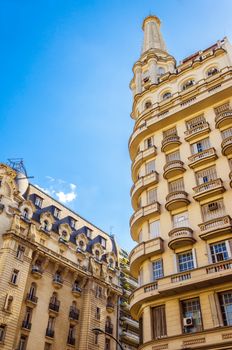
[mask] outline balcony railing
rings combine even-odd
[[[136,334],[129,331],[124,330],[120,335],[121,339],[125,339],[128,340],[133,343],[137,345],[139,344],[139,336]]]
[[[143,207],[135,212],[132,216],[130,220],[131,229],[132,235],[133,235],[135,228],[140,223],[143,218],[148,218],[151,216],[158,215],[160,212],[160,204],[157,202],[153,202],[155,203],[148,204],[147,206]]]
[[[174,176],[181,174],[187,170],[184,167],[184,163],[180,160],[174,160],[166,163],[163,169],[164,171],[163,177],[166,179],[168,179]]]
[[[28,301],[34,304],[37,304],[38,300],[38,296],[37,298],[35,295],[28,293],[26,297],[26,301]]]
[[[170,211],[173,210],[178,209],[189,204],[190,202],[187,197],[188,197],[188,194],[184,191],[174,191],[176,192],[172,192],[167,195],[166,200],[165,208]]]
[[[230,136],[226,138],[222,141],[221,146],[222,150],[222,154],[227,156],[232,153],[232,136]]]
[[[181,144],[180,139],[178,135],[172,135],[165,137],[162,141],[162,146],[161,148],[162,152],[170,151],[172,149],[176,147]]]
[[[32,324],[29,322],[24,320],[22,323],[22,328],[24,329],[31,330],[31,328]]]
[[[37,265],[33,265],[31,271],[31,272],[34,276],[38,278],[42,277],[42,275],[43,271],[41,266]]]
[[[109,334],[113,334],[113,325],[111,324],[109,325],[105,325],[105,332]]]
[[[231,124],[232,118],[232,110],[227,110],[229,111],[225,111],[219,114],[215,117],[215,124],[216,128],[220,128],[225,126],[229,124],[230,122]]]
[[[149,300],[154,301],[159,298],[167,296],[175,295],[175,296],[179,293],[181,293],[202,288],[207,288],[212,282],[215,286],[225,282],[231,282],[232,276],[232,259],[208,265],[193,269],[193,270],[183,272],[163,277],[156,281],[145,285],[140,287],[133,291],[130,298],[130,311],[132,317],[136,318],[139,309],[141,305],[149,301]]]
[[[75,344],[75,338],[71,336],[69,336],[67,340],[67,344],[70,345],[74,346]]]
[[[82,288],[77,285],[73,285],[72,290],[73,295],[76,297],[80,297],[82,292]]]
[[[231,217],[227,215],[222,217],[212,219],[201,224],[199,224],[199,225],[201,232],[200,237],[203,239],[213,238],[218,236],[222,234],[223,233],[228,233],[232,232],[232,222]]]
[[[155,171],[151,173],[146,175],[139,178],[132,187],[131,189],[131,193],[132,201],[137,203],[138,198],[142,191],[147,188],[150,184],[154,184],[158,183],[158,173]]]
[[[135,158],[133,163],[132,164],[132,171],[133,173],[137,171],[142,162],[148,159],[157,154],[157,148],[154,146],[153,146],[139,152]]]
[[[52,338],[54,338],[54,330],[49,328],[47,328],[46,331],[46,336]]]
[[[211,161],[217,159],[217,157],[216,152],[214,148],[210,148],[203,151],[192,155],[188,158],[190,162],[189,165],[190,168],[194,168],[203,164],[209,161]]]
[[[71,306],[69,313],[69,318],[73,320],[77,320],[75,321],[79,320],[79,310],[75,308],[72,308]]]
[[[168,245],[171,249],[175,249],[183,246],[188,245],[195,242],[195,240],[193,237],[193,232],[191,228],[187,227],[181,227],[179,228],[175,228],[169,232],[169,240]]]
[[[215,195],[221,193],[225,191],[222,180],[219,178],[199,185],[193,188],[194,192],[195,192],[194,199],[196,200],[200,200],[206,198],[211,195]]]
[[[49,310],[51,310],[58,313],[59,311],[60,305],[60,301],[56,301],[56,302],[51,301],[49,304]]]
[[[209,132],[210,130],[208,122],[202,122],[196,126],[185,131],[185,140],[188,141],[193,139],[198,136]]]
[[[139,327],[139,323],[131,318],[127,316],[123,316],[119,319],[121,319],[122,322],[123,320],[123,325],[127,325],[135,329],[138,329]]]

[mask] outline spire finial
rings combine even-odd
[[[166,47],[160,31],[160,26],[161,22],[159,18],[158,17],[153,15],[150,15],[144,19],[143,23],[142,28],[144,31],[144,37],[143,48],[142,53],[143,53],[151,49],[158,49],[164,51],[166,51]]]

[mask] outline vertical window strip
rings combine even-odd
[[[153,329],[153,335],[154,339],[158,339],[167,336],[166,318],[165,311],[165,305],[163,305],[156,307],[152,308]]]
[[[169,193],[177,191],[184,191],[184,182],[182,177],[181,179],[179,179],[175,181],[169,183]]]
[[[153,189],[152,189],[148,191],[147,192],[147,204],[149,204],[153,203],[157,201],[157,189],[155,188]]]
[[[210,145],[209,138],[205,138],[207,139],[204,139],[191,145],[191,150],[192,154],[195,154],[203,151],[210,148]]]
[[[232,136],[232,128],[228,128],[230,129],[227,129],[221,132],[222,138],[223,140],[227,138]]]
[[[206,123],[206,121],[204,115],[199,115],[201,116],[198,116],[186,122],[187,130],[195,129],[196,128],[200,126],[205,123]]]
[[[177,152],[173,152],[167,155],[166,158],[167,162],[175,161],[176,160],[180,160],[180,155],[179,151],[175,151]]]
[[[218,115],[223,112],[230,110],[230,105],[228,101],[227,103],[226,103],[215,108],[214,109],[216,115]]]
[[[216,167],[214,166],[203,170],[196,173],[196,178],[198,186],[199,185],[203,183],[205,183],[216,179],[217,177]]]
[[[212,202],[208,204],[202,206],[202,212],[203,220],[206,221],[213,219],[218,218],[225,215],[225,210],[223,200],[217,200],[219,201]]]
[[[177,131],[176,127],[174,127],[172,128],[167,130],[163,132],[163,137],[165,138],[171,136],[175,136],[177,135]]]
[[[149,227],[150,239],[156,238],[160,236],[160,222],[161,221],[158,220],[154,221],[150,223],[149,222]]]

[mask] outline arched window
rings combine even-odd
[[[168,99],[172,96],[171,93],[172,92],[165,92],[162,96],[163,101],[164,100]]]
[[[207,72],[207,76],[209,77],[217,73],[218,73],[218,69],[215,67],[210,68]]]
[[[152,105],[151,101],[146,101],[145,104],[145,109],[148,109],[152,107]]]
[[[29,295],[32,297],[36,296],[36,290],[37,288],[36,283],[33,282],[31,285],[29,292]]]
[[[44,220],[42,224],[42,228],[46,231],[49,231],[49,222],[46,220]]]
[[[195,84],[195,81],[192,79],[188,79],[190,80],[185,81],[183,85],[182,84],[182,89],[183,91],[189,88]]]
[[[77,280],[76,279],[73,285],[72,290],[75,292],[81,292],[82,290],[79,284],[79,281]]]
[[[24,208],[23,213],[23,217],[28,220],[29,220],[29,212],[28,208]]]
[[[58,300],[58,294],[55,292],[54,291],[50,300],[50,302],[55,304]]]
[[[59,270],[57,271],[56,272],[53,279],[54,282],[63,283],[63,279],[62,278],[61,273]]]
[[[7,294],[4,307],[5,311],[10,312],[12,311],[13,297],[14,296],[8,295]]]

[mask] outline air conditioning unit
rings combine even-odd
[[[183,318],[183,323],[184,327],[189,327],[193,326],[193,318],[191,317],[185,317],[187,318]]]

